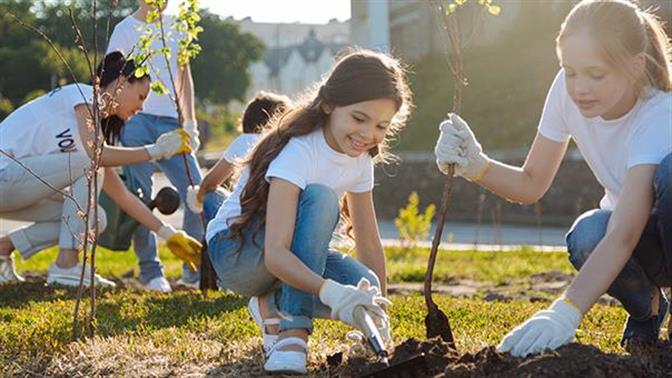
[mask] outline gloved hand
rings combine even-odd
[[[343,285],[330,279],[326,279],[319,291],[319,299],[325,304],[331,308],[331,319],[340,320],[351,326],[356,326],[353,317],[353,312],[356,306],[364,306],[365,310],[373,317],[384,318],[388,316],[380,305],[388,305],[392,303],[385,298],[369,291],[370,287],[368,279],[362,278],[359,282],[357,287],[350,285]]]
[[[184,153],[190,153],[192,150],[189,143],[189,136],[183,129],[177,129],[160,135],[156,142],[152,144],[144,146],[152,160],[168,159],[177,154]]]
[[[391,305],[391,302],[382,296],[378,287],[371,285],[369,281],[363,278],[358,285],[357,289],[366,291],[375,298],[381,298],[386,301],[378,303],[381,307],[384,316],[380,316],[370,313],[371,318],[376,325],[385,345],[389,345],[392,341],[390,331],[390,324],[386,309],[383,305]]]
[[[583,316],[577,307],[561,297],[553,302],[548,309],[538,312],[529,319],[508,333],[497,347],[497,351],[509,352],[516,357],[524,357],[533,354],[540,353],[545,350],[553,350],[572,341]]]
[[[435,147],[436,162],[439,169],[442,173],[447,174],[449,165],[455,163],[455,175],[463,177],[470,180],[480,179],[489,165],[489,158],[482,152],[482,148],[476,139],[468,124],[456,114],[450,113],[447,118],[439,125],[440,135]]]
[[[199,137],[200,134],[198,128],[198,123],[194,120],[188,120],[183,123],[183,129],[189,134],[190,140],[190,144],[194,152],[198,151],[201,143]]]
[[[186,203],[188,207],[193,213],[198,214],[203,211],[203,202],[198,199],[198,194],[200,190],[200,185],[190,186],[187,188],[186,199]]]
[[[158,230],[157,235],[166,241],[167,245],[171,252],[186,263],[192,271],[196,272],[197,271],[201,261],[201,251],[203,247],[202,244],[181,230],[177,230],[169,225],[164,225]]]

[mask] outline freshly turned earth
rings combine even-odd
[[[409,376],[420,377],[424,376],[435,377],[603,377],[672,377],[672,347],[666,342],[640,351],[635,355],[621,355],[604,353],[594,346],[578,344],[571,344],[555,351],[526,358],[514,358],[508,354],[498,353],[492,345],[474,354],[457,355],[444,343],[437,338],[426,341],[420,341],[416,339],[409,339],[398,345],[390,359],[391,366],[424,352],[427,360],[428,372],[416,371]],[[384,368],[384,364],[361,358],[351,358],[338,368],[341,377],[358,377],[376,372]]]

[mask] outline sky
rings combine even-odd
[[[333,18],[343,21],[350,18],[350,0],[233,0],[200,0],[201,6],[225,18],[231,16],[238,20],[250,15],[255,22],[278,22],[289,23],[293,22],[310,23],[326,23]],[[168,13],[176,13],[178,1],[174,0],[169,2]]]

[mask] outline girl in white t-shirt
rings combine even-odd
[[[204,199],[207,193],[217,190],[233,173],[235,168],[248,154],[254,147],[261,137],[261,133],[268,122],[276,113],[281,114],[290,106],[291,101],[288,97],[270,92],[260,91],[254,97],[246,106],[241,120],[241,124],[243,133],[234,139],[223,153],[220,159],[204,177],[200,185],[188,188],[186,200],[188,206],[195,214],[203,211]],[[218,208],[213,209],[205,209],[205,215],[208,222],[215,215],[212,211],[216,212]]]
[[[389,56],[368,51],[358,51],[341,58],[317,92],[272,122],[268,131],[257,145],[231,195],[223,204],[208,226],[207,235],[209,255],[222,285],[240,294],[253,297],[248,308],[261,328],[268,354],[265,369],[269,372],[306,373],[307,338],[312,331],[314,317],[330,317],[353,325],[353,309],[362,305],[374,318],[384,338],[389,339],[389,323],[384,309],[386,286],[385,262],[372,200],[374,162],[384,159],[385,139],[403,125],[411,104],[410,95],[400,63]],[[359,261],[330,247],[331,237],[339,219],[339,199],[346,194],[342,212],[351,223]]]
[[[34,222],[28,226],[11,231],[8,235],[0,238],[0,283],[21,279],[14,270],[12,252],[16,248],[25,260],[43,249],[58,243],[60,248],[57,258],[48,270],[47,283],[73,286],[78,285],[82,267],[77,258],[85,233],[93,227],[93,217],[88,228],[84,223],[80,210],[86,211],[88,196],[88,178],[93,156],[96,129],[91,119],[90,109],[94,88],[84,84],[72,84],[57,89],[22,106],[0,123],[0,218]],[[126,190],[120,179],[111,167],[171,157],[175,154],[190,151],[189,136],[180,131],[163,134],[155,144],[137,148],[124,148],[110,145],[117,140],[125,120],[140,111],[149,93],[150,80],[148,76],[136,77],[134,62],[125,60],[121,53],[116,52],[107,55],[96,71],[102,89],[98,101],[101,111],[100,131],[105,140],[99,162],[104,168],[104,177],[99,178],[98,183],[121,208],[141,223],[156,231],[169,241],[169,248],[182,257],[197,259],[201,244],[182,233],[162,223],[138,198]],[[99,233],[105,227],[105,213],[99,205],[98,212]],[[96,275],[97,284],[114,287],[114,283]],[[90,284],[90,273],[84,275],[86,285]]]
[[[672,73],[669,40],[657,18],[627,0],[584,0],[575,6],[566,19],[557,38],[557,53],[562,68],[549,92],[536,136],[523,167],[512,167],[488,158],[466,123],[454,114],[440,125],[441,133],[435,151],[440,169],[446,174],[449,164],[455,164],[455,173],[512,201],[529,204],[538,201],[550,186],[561,162],[571,136],[605,192],[599,209],[587,212],[578,218],[567,235],[569,260],[580,271],[565,293],[546,310],[538,313],[509,333],[499,346],[500,350],[523,356],[558,347],[572,341],[583,316],[605,292],[619,299],[629,314],[621,342],[626,348],[655,342],[669,303],[659,288],[672,285]]]

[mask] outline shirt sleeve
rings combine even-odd
[[[245,152],[246,142],[242,136],[238,136],[227,148],[224,152],[222,156],[223,159],[230,163],[234,163],[238,161],[238,160],[242,158]]]
[[[368,192],[373,190],[374,182],[374,165],[372,160],[369,158],[363,161],[362,167],[362,171],[360,176],[360,180],[352,186],[349,192],[353,193],[357,193]]]
[[[307,147],[295,139],[291,139],[274,160],[270,164],[265,176],[265,179],[270,182],[271,177],[281,178],[294,184],[302,190],[306,187],[309,180],[310,166],[311,159]]]
[[[538,132],[545,137],[556,142],[565,143],[570,136],[563,114],[563,99],[566,94],[564,75],[564,70],[560,70],[555,79],[548,93],[538,128]]]
[[[128,38],[126,38],[125,34],[118,25],[114,29],[110,37],[107,49],[106,54],[116,51],[121,51],[125,57],[129,54],[133,45],[128,43]]]
[[[628,161],[627,165],[628,169],[634,166],[647,164],[658,165],[668,154],[672,153],[672,95],[664,95],[653,104],[647,114],[642,117],[640,123],[632,135],[627,142],[628,150]]]

